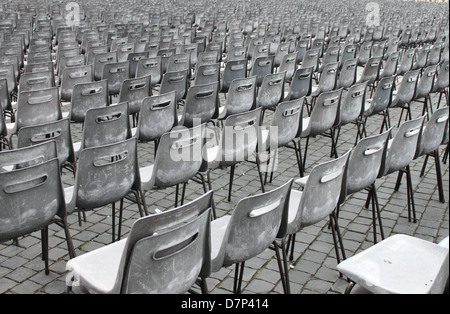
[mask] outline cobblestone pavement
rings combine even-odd
[[[437,242],[449,234],[448,200],[449,196],[449,165],[441,162],[446,202],[439,202],[434,164],[430,158],[426,168],[424,177],[419,177],[425,157],[420,157],[411,164],[412,177],[418,222],[408,222],[406,182],[404,177],[399,192],[393,192],[397,177],[396,173],[380,178],[376,182],[385,236],[401,233]],[[69,259],[63,229],[53,224],[50,228],[50,275],[45,275],[41,254],[40,231],[19,239],[18,247],[10,241],[0,245],[0,293],[13,294],[66,294],[66,276],[65,265]],[[297,234],[294,257],[289,274],[292,294],[342,294],[347,286],[346,278],[340,278],[336,268],[337,263],[331,233],[328,227],[328,221],[324,220],[316,225],[308,227]],[[347,258],[373,244],[372,211],[364,208],[367,192],[362,191],[350,195],[340,210],[339,221]],[[227,202],[229,170],[216,169],[211,175],[214,192],[214,200],[218,216],[229,215],[240,198],[261,192],[255,164],[241,163],[236,168],[232,200]],[[71,214],[68,219],[77,256],[101,247],[111,242],[111,205],[86,213],[86,220],[80,227],[77,214]],[[278,294],[283,292],[274,251],[269,249],[245,263],[243,294]],[[267,183],[267,190],[273,189],[293,177],[298,177],[298,170],[293,149],[282,148],[278,165],[272,183]],[[223,268],[210,276],[207,280],[209,291],[214,294],[232,293],[235,266]],[[316,164],[330,159],[330,138],[319,136],[310,141],[306,169],[307,174]],[[174,187],[164,190],[147,193],[146,201],[150,210],[171,208],[174,203]],[[356,134],[355,125],[351,124],[342,128],[337,150],[341,155],[353,146]],[[137,205],[125,200],[123,231],[125,236],[133,222],[139,215]],[[140,167],[153,162],[153,144],[138,143]],[[202,185],[191,181],[187,186],[186,200],[192,200],[203,193]],[[367,124],[368,134],[378,134],[381,124],[379,117],[370,117]],[[73,142],[80,141],[81,130],[79,125],[72,124]],[[413,102],[413,118],[421,114],[422,104]],[[74,181],[71,173],[63,171],[64,184],[70,184]],[[400,110],[391,110],[391,119],[396,126]],[[433,95],[433,105],[437,104],[437,96]],[[271,117],[266,116],[265,124]]]

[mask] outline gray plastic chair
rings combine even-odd
[[[312,83],[313,67],[308,68],[300,69],[296,70],[292,79],[289,86],[288,92],[285,96],[284,100],[292,100],[301,98],[307,96],[311,95]]]
[[[160,94],[165,94],[175,90],[176,94],[176,104],[185,99],[188,89],[188,74],[186,70],[182,70],[178,71],[170,72],[165,72],[162,79],[159,91]]]
[[[277,70],[278,73],[286,72],[286,76],[285,80],[289,82],[290,82],[294,74],[297,69],[297,61],[296,63],[297,54],[296,52],[292,52],[285,55],[284,55],[279,66]]]
[[[222,120],[227,118],[228,116],[249,111],[255,107],[257,86],[257,79],[255,75],[251,77],[243,78],[236,79],[232,81],[229,88],[224,106],[219,108],[219,114],[218,119]]]
[[[14,65],[12,64],[0,64],[0,79],[5,80],[7,81],[7,85],[9,94],[12,95],[17,93],[18,88],[18,84],[15,76],[14,69]]]
[[[85,83],[94,81],[93,76],[93,70],[92,65],[83,65],[81,66],[67,67],[63,70],[61,80],[60,94],[61,100],[70,102],[73,93],[73,89],[76,84]]]
[[[312,67],[313,74],[317,71],[319,66],[320,50],[311,48],[305,52],[305,54],[299,68],[302,69],[308,68]]]
[[[219,82],[220,84],[220,63],[215,62],[217,63],[207,64],[197,65],[196,70],[195,68],[194,78],[192,82],[191,81],[191,85],[198,85],[209,84],[215,82]]]
[[[383,121],[380,130],[381,134],[386,126],[386,130],[390,128],[390,118],[388,110],[392,100],[395,78],[394,76],[381,78],[378,83],[372,98],[370,98],[365,100],[364,111],[363,115],[364,117],[364,121],[362,127],[363,132],[365,132],[365,128],[368,118],[375,115],[379,114],[383,114]]]
[[[6,79],[0,79],[0,106],[2,111],[1,111],[4,116],[5,117],[9,117],[11,122],[15,122],[15,113],[13,107],[13,103],[11,99],[11,95],[8,88],[7,81]]]
[[[379,76],[379,72],[382,62],[382,57],[370,57],[364,67],[363,71],[360,77],[357,81],[356,83],[368,82],[368,87],[373,87],[374,83],[378,80]]]
[[[19,94],[23,92],[34,91],[51,88],[56,86],[54,78],[54,74],[53,71],[44,71],[46,72],[29,73],[25,73],[21,74],[20,79],[18,86],[18,92]]]
[[[399,190],[402,175],[405,171],[407,177],[408,213],[408,220],[411,221],[411,211],[413,215],[413,221],[416,222],[416,217],[414,199],[410,169],[410,164],[414,159],[417,147],[420,146],[421,137],[423,126],[424,116],[415,119],[406,121],[401,124],[394,136],[388,143],[387,153],[385,161],[382,168],[380,169],[379,178],[390,174],[394,172],[399,172],[396,185],[394,189],[395,191]]]
[[[18,133],[17,146],[20,148],[31,146],[49,141],[55,141],[57,149],[57,156],[59,160],[61,168],[68,168],[75,176],[76,170],[76,162],[75,153],[72,141],[70,122],[67,118],[36,125],[22,127]]]
[[[402,76],[406,73],[412,69],[413,62],[415,53],[415,48],[409,48],[408,50],[404,51],[401,57],[399,66],[397,70],[397,75],[401,75]]]
[[[137,138],[131,138],[126,140],[116,142],[112,144],[92,147],[82,149],[79,156],[76,176],[74,184],[65,188],[65,193],[68,214],[75,211],[84,212],[82,211],[92,210],[112,204],[112,242],[116,241],[115,230],[115,203],[120,200],[120,218],[123,210],[123,198],[132,192],[137,201],[140,216],[148,215],[144,197],[141,190],[137,156]],[[119,222],[118,239],[120,239],[121,233],[121,224]],[[92,180],[93,176],[97,179]]]
[[[161,189],[176,186],[175,199],[175,206],[178,206],[179,185],[183,183],[183,190],[188,181],[196,176],[203,162],[202,155],[202,149],[204,145],[204,124],[189,128],[184,128],[174,129],[169,132],[163,134],[160,138],[155,156],[154,163],[149,165],[140,167],[141,186],[144,197],[146,192],[153,190]],[[181,203],[183,203],[184,197],[184,192],[181,198]]]
[[[153,57],[151,57],[144,59],[139,60],[137,65],[136,68],[136,78],[142,77],[150,75],[151,79],[151,83],[152,87],[160,83],[162,78],[162,64],[161,57],[157,56]]]
[[[341,68],[339,72],[336,84],[336,88],[342,88],[346,89],[350,87],[356,82],[357,74],[357,58],[353,58],[351,59],[347,59],[344,63],[340,62]]]
[[[320,75],[319,81],[317,85],[312,86],[311,96],[315,99],[319,94],[326,92],[332,91],[336,86],[337,76],[338,74],[339,62],[332,62],[334,63],[325,64],[322,71]]]
[[[46,89],[19,93],[15,122],[7,123],[8,134],[10,138],[10,142],[12,136],[17,134],[20,129],[25,126],[29,126],[49,122],[58,120],[62,118],[62,114],[57,87]]]
[[[261,132],[260,134],[262,108],[258,108],[247,112],[228,116],[225,120],[220,134],[214,134],[217,136],[215,145],[207,146],[204,147],[202,153],[204,161],[198,172],[206,172],[207,180],[210,185],[209,188],[212,189],[210,177],[210,172],[217,168],[231,167],[230,172],[230,176],[228,192],[228,200],[230,202],[235,168],[238,163],[248,161],[256,155],[256,163],[262,191],[265,191],[259,158],[257,152],[257,146],[261,141]]]
[[[433,86],[432,93],[439,93],[439,99],[437,105],[437,109],[438,107],[439,109],[442,96],[443,94],[445,97],[447,105],[449,104],[449,60],[445,61],[444,61],[438,70],[438,73],[435,81]]]
[[[74,85],[71,100],[71,106],[68,115],[71,121],[78,123],[84,123],[85,119],[86,113],[89,109],[101,107],[105,107],[109,105],[109,100],[108,85],[106,80],[101,80],[92,82],[82,83]]]
[[[256,106],[264,109],[272,109],[276,107],[276,105],[282,101],[284,96],[284,89],[286,74],[286,72],[280,72],[278,73],[272,73],[265,76],[257,92],[256,102]]]
[[[274,242],[282,221],[287,217],[289,205],[289,196],[293,180],[292,179],[275,189],[262,194],[260,194],[243,198],[238,202],[231,215],[226,215],[211,222],[211,272],[218,272],[221,268],[236,264],[233,291],[235,293],[241,293],[242,281],[245,263],[252,258],[257,256],[266,250]]]
[[[421,138],[420,144],[417,148],[414,160],[422,156],[425,156],[424,164],[420,176],[424,176],[425,167],[429,156],[434,157],[435,161],[436,179],[437,177],[439,196],[439,201],[443,203],[445,202],[444,190],[442,181],[442,177],[439,154],[439,148],[445,141],[445,132],[448,132],[449,110],[448,106],[436,110],[429,120],[424,126]]]
[[[192,68],[190,54],[188,53],[179,53],[181,54],[176,53],[176,54],[171,55],[168,57],[167,70],[166,72],[178,72],[185,71],[187,75],[187,78],[190,79],[191,77],[191,66]]]
[[[427,63],[428,57],[429,52],[431,47],[430,45],[426,45],[416,49],[415,53],[415,57],[412,66],[411,70],[421,69],[425,67]]]
[[[371,56],[372,47],[373,43],[372,41],[364,41],[361,45],[357,56],[358,60],[358,66],[362,66],[364,67],[367,63]]]
[[[393,98],[389,108],[395,108],[395,107],[405,109],[409,110],[407,112],[406,119],[411,119],[411,111],[407,108],[409,108],[409,103],[413,100],[415,93],[418,80],[419,73],[419,69],[415,70],[411,70],[404,74],[400,84],[397,89],[393,91]],[[398,126],[400,125],[402,116],[400,116]]]
[[[431,105],[430,96],[433,86],[435,79],[436,72],[437,66],[435,65],[431,65],[423,68],[418,82],[416,88],[414,96],[413,101],[422,102],[423,98],[423,106],[422,115],[426,113],[430,115],[433,113],[433,109]],[[407,110],[411,110],[409,105]]]
[[[63,227],[68,247],[70,258],[74,258],[75,254],[66,218],[67,214],[65,205],[63,187],[59,171],[59,164],[58,159],[54,158],[28,167],[10,171],[0,172],[0,197],[2,208],[0,211],[0,221],[8,223],[2,223],[0,229],[0,240],[1,242],[13,239],[41,230],[42,252],[42,258],[45,263],[45,274],[49,275],[48,232],[48,226],[52,223],[57,221],[61,223]]]
[[[219,99],[218,97],[219,81],[214,82],[214,81],[208,84],[198,85],[194,85],[189,88],[183,108],[182,113],[178,118],[178,125],[189,127],[209,122],[218,117],[219,109]]]
[[[256,76],[256,82],[258,87],[260,87],[262,83],[265,76],[273,73],[274,65],[274,56],[266,56],[262,57],[255,58],[253,64],[249,74],[250,77],[255,76]]]
[[[237,79],[246,78],[247,76],[247,59],[242,59],[240,60],[231,60],[226,62],[224,70],[221,79],[221,87],[220,91],[223,93],[228,93],[231,84],[233,80]]]
[[[84,254],[67,262],[66,267],[72,278],[67,283],[73,292],[110,294],[127,293],[141,294],[156,293],[168,294],[185,293],[193,286],[198,277],[207,278],[210,273],[210,211],[212,204],[212,192],[209,192],[182,206],[152,215],[140,218],[133,223],[128,237],[122,240]],[[207,287],[202,285],[202,291],[207,293]]]
[[[448,280],[449,272],[449,251],[448,246],[437,244],[404,234],[396,234],[361,252],[345,260],[337,266],[338,270],[348,278],[350,282],[345,292],[347,294],[365,293],[382,294],[443,294]]]
[[[124,81],[130,78],[129,73],[129,60],[121,62],[116,62],[108,63],[104,64],[103,73],[102,79],[106,79],[108,82],[108,90],[110,97],[110,102],[112,105],[112,96],[119,95],[120,93],[121,87]]]
[[[133,126],[135,126],[139,116],[139,114],[143,99],[152,95],[151,79],[150,75],[144,77],[125,79],[122,84],[119,95],[119,103],[128,102],[129,106],[129,114],[133,116]]]
[[[282,251],[282,263],[279,263],[283,286],[286,293],[290,293],[290,288],[287,256],[287,252],[291,245],[291,253],[289,259],[293,261],[293,254],[296,234],[304,228],[315,224],[329,217],[338,264],[340,261],[337,241],[339,240],[342,252],[344,251],[343,245],[340,236],[339,228],[335,210],[338,204],[343,186],[345,177],[345,172],[350,152],[348,152],[336,159],[318,164],[311,171],[309,175],[295,181],[303,188],[302,190],[292,189],[290,195],[288,216],[280,227],[277,237],[276,246],[280,247]]]
[[[136,51],[135,52],[129,53],[127,59],[129,62],[130,60],[130,78],[135,78],[136,76],[137,71],[137,67],[139,63],[139,61],[145,59],[149,58],[149,52],[147,51],[139,51],[141,52]]]
[[[400,51],[395,51],[390,54],[385,62],[380,69],[378,79],[379,80],[385,77],[390,76],[396,75],[400,55]]]
[[[377,194],[376,185],[376,180],[386,158],[387,145],[391,130],[388,130],[383,133],[361,139],[352,150],[349,157],[346,173],[345,188],[343,188],[340,203],[342,207],[347,196],[365,190],[369,191],[365,206],[367,209],[372,201],[372,219],[374,243],[377,243],[377,219],[381,238],[384,239],[384,234]],[[344,254],[344,259],[346,258]]]
[[[117,61],[117,53],[118,52],[114,51],[112,52],[108,52],[96,54],[94,57],[93,72],[94,70],[94,80],[98,81],[103,79],[104,71],[105,64],[110,63],[116,63]]]
[[[341,54],[339,60],[341,63],[341,68],[345,63],[346,61],[350,59],[354,59],[358,56],[356,56],[357,48],[357,44],[353,43],[349,43],[344,46],[341,52]]]
[[[331,132],[330,137],[332,142],[331,151],[337,158],[337,149],[335,149],[334,138],[334,127],[338,121],[340,103],[341,101],[342,89],[337,89],[339,90],[321,93],[318,97],[309,117],[303,118],[301,120],[301,126],[298,131],[297,135],[299,151],[301,152],[301,144],[300,142],[301,138],[306,138],[306,144],[303,156],[302,167],[304,173],[306,166],[306,160],[308,147],[310,138],[318,135],[325,134],[325,132],[330,131]]]

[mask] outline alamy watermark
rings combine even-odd
[[[366,26],[371,27],[379,26],[380,24],[380,8],[378,3],[374,2],[370,2],[366,4],[365,8],[367,13],[366,18]]]
[[[74,2],[70,2],[66,4],[65,9],[65,21],[66,25],[70,27],[79,26],[80,24],[80,7],[78,3]]]

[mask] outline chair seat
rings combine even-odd
[[[149,182],[150,182],[151,179],[153,174],[154,165],[148,165],[150,166],[141,167],[139,168],[140,176],[143,186],[144,185]]]
[[[417,238],[405,235],[395,235],[386,239],[358,254],[340,263],[337,267],[340,272],[359,285],[373,293],[408,294],[417,294],[440,293],[439,288],[444,286],[448,277],[449,267],[449,263],[448,258],[449,252],[448,248]]]
[[[89,293],[112,293],[117,279],[121,259],[127,239],[123,239],[79,256],[68,261],[66,268],[74,278],[73,286],[81,285],[83,288],[87,289]]]
[[[302,191],[295,190],[291,190],[289,202],[288,223],[288,230],[291,225],[296,219],[296,214],[297,216],[299,206],[303,193]],[[291,234],[289,229],[287,233]],[[295,229],[297,228],[292,228]]]

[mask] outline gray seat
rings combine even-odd
[[[353,59],[348,59],[342,64],[341,62],[341,68],[339,72],[336,84],[336,88],[342,88],[346,89],[350,87],[356,82],[357,76],[357,58],[351,58]]]
[[[176,186],[175,199],[175,207],[178,206],[179,185],[182,184],[184,188],[188,181],[196,176],[202,164],[202,149],[204,145],[204,130],[205,126],[203,124],[189,128],[184,128],[174,129],[169,132],[163,134],[160,138],[157,150],[155,156],[154,163],[140,167],[141,187],[143,191],[144,197],[146,192],[159,189],[164,189]],[[184,194],[180,200],[183,204]]]
[[[390,54],[387,59],[385,63],[383,64],[381,70],[380,68],[378,79],[382,79],[384,77],[396,75],[399,59],[400,53],[399,51],[395,51]]]
[[[8,132],[6,124],[4,117],[3,110],[0,113],[0,151],[4,149],[5,148],[10,149],[12,148],[10,142],[10,140],[8,136]]]
[[[242,289],[242,280],[245,262],[265,251],[274,241],[282,222],[287,216],[290,192],[293,180],[292,179],[279,187],[265,193],[247,197],[240,200],[233,210],[231,215],[226,215],[212,221],[211,224],[211,272],[217,272],[223,267],[236,264],[236,273],[234,277],[233,293],[240,293]]]
[[[374,243],[377,243],[377,222],[378,220],[379,231],[382,239],[384,239],[384,234],[377,194],[376,184],[376,180],[385,160],[388,140],[392,130],[388,130],[383,133],[361,139],[352,150],[349,157],[346,173],[345,188],[342,189],[342,193],[340,201],[340,207],[344,206],[345,199],[350,195],[366,190],[369,192],[365,206],[367,209],[372,201],[372,219]],[[345,254],[342,258],[346,259]]]
[[[302,138],[306,138],[306,145],[304,151],[302,165],[303,172],[306,167],[306,160],[309,141],[311,137],[315,137],[329,131],[331,132],[330,136],[332,143],[331,148],[331,152],[337,154],[334,143],[334,127],[338,121],[338,116],[342,93],[342,89],[337,89],[339,90],[321,93],[318,97],[309,117],[303,118],[301,119],[301,123],[297,135],[299,151],[301,152],[301,145],[300,141]]]
[[[215,133],[216,139],[215,144],[204,147],[202,153],[204,161],[199,172],[206,172],[207,180],[210,185],[210,189],[212,189],[210,177],[210,172],[218,168],[231,167],[230,172],[230,177],[228,191],[228,201],[231,201],[231,195],[235,168],[239,163],[247,161],[256,156],[256,163],[261,185],[262,192],[265,192],[260,163],[257,152],[257,146],[261,141],[261,134],[260,132],[262,108],[258,108],[250,111],[228,116],[225,120],[219,134]]]
[[[124,81],[130,78],[129,73],[129,60],[121,62],[116,62],[108,63],[104,64],[103,73],[102,79],[106,79],[108,82],[108,90],[110,97],[110,102],[112,105],[112,96],[119,95],[120,93],[121,87]]]
[[[255,107],[257,85],[256,76],[252,76],[254,77],[240,78],[236,79],[232,81],[228,90],[225,105],[219,108],[219,115],[218,119],[224,119],[231,115],[249,111],[250,110]]]
[[[247,59],[242,59],[238,60],[231,60],[226,62],[224,70],[221,79],[221,87],[220,91],[223,93],[227,93],[233,80],[237,79],[246,78],[247,76]]]
[[[125,79],[122,84],[119,95],[119,103],[128,102],[129,106],[129,114],[133,116],[133,121],[135,126],[138,118],[143,99],[152,95],[151,80],[151,76],[149,75],[144,77]]]
[[[276,105],[282,101],[284,97],[284,89],[286,74],[286,72],[280,72],[278,73],[272,73],[265,76],[257,92],[256,101],[256,106],[264,108],[263,110],[276,107]]]
[[[81,54],[79,55],[65,57],[61,57],[58,63],[56,71],[58,75],[57,79],[56,81],[58,85],[60,85],[62,76],[63,76],[64,69],[68,67],[79,67],[85,65],[85,56]]]
[[[219,82],[220,84],[220,63],[215,62],[217,63],[207,64],[197,65],[195,72],[193,82],[192,80],[191,85],[198,85],[209,84],[215,82]]]
[[[299,69],[303,69],[311,67],[314,69],[312,69],[313,73],[317,72],[319,65],[320,50],[311,48],[312,49],[307,50],[301,63]]]
[[[47,72],[29,73],[25,73],[21,74],[21,75],[18,87],[18,92],[19,94],[23,92],[34,91],[51,88],[56,86],[54,78],[54,74],[53,71],[45,71]]]
[[[70,127],[70,122],[67,118],[40,124],[25,126],[20,129],[18,133],[17,146],[20,148],[36,145],[48,141],[55,141],[57,149],[57,155],[61,168],[68,168],[75,176],[76,170],[76,162],[75,153],[73,145]]]
[[[122,214],[123,206],[123,198],[132,192],[137,202],[139,212],[141,216],[147,215],[147,211],[145,201],[141,191],[137,155],[137,138],[131,138],[126,140],[116,142],[112,144],[85,148],[81,150],[78,161],[77,171],[74,184],[64,188],[67,210],[69,214],[75,211],[82,212],[100,208],[112,203],[112,242],[116,241],[115,230],[115,218],[116,212],[115,203],[120,200],[120,215]],[[119,222],[118,239],[120,239],[121,233],[121,224]],[[92,180],[93,176],[97,179]]]
[[[14,135],[16,135],[20,129],[25,126],[29,126],[49,122],[58,120],[62,118],[62,115],[57,86],[52,88],[34,91],[22,92],[19,94],[17,107],[16,118],[15,122],[7,123],[8,134],[10,138]]]
[[[212,191],[185,205],[156,214],[140,218],[133,223],[128,237],[122,240],[84,254],[67,262],[66,267],[72,277],[68,284],[73,292],[110,294],[127,293],[141,294],[156,293],[168,294],[185,293],[193,286],[198,277],[207,278],[210,273],[210,209],[212,205]]]
[[[403,75],[412,69],[413,62],[415,53],[415,48],[411,48],[405,51],[404,51],[401,57],[399,66],[397,70],[397,75]]]
[[[62,72],[60,92],[60,96],[62,101],[70,102],[73,93],[74,85],[82,83],[88,83],[94,81],[93,74],[93,70],[92,65],[82,65],[80,66],[66,67]]]
[[[412,66],[411,70],[421,69],[425,67],[426,66],[431,45],[424,45],[424,46],[417,48],[416,48],[414,60]]]
[[[58,159],[54,158],[47,161],[19,169],[4,172],[0,172],[0,198],[2,205],[2,210],[0,210],[0,221],[2,221],[0,229],[0,240],[1,242],[13,239],[41,230],[42,252],[42,258],[45,263],[45,274],[49,275],[48,232],[48,226],[52,223],[57,221],[62,224],[69,252],[70,257],[73,258],[75,254],[66,218],[67,214],[64,198],[63,187],[59,171],[59,164]]]
[[[368,86],[373,87],[374,83],[378,80],[379,76],[379,72],[382,62],[382,57],[372,57],[368,59],[368,60],[359,79],[358,79],[356,83],[368,82]]]
[[[185,99],[188,89],[188,75],[186,70],[179,70],[181,71],[168,72],[164,73],[161,83],[159,91],[160,94],[165,94],[175,90],[176,93],[176,103],[178,104],[180,101]]]
[[[312,83],[313,67],[308,68],[300,69],[296,70],[292,79],[289,85],[288,93],[285,96],[284,100],[292,100],[301,98],[307,96],[311,95]]]
[[[393,91],[393,98],[389,108],[401,108],[402,110],[407,109],[406,119],[411,119],[411,112],[409,109],[409,103],[413,100],[415,93],[418,80],[419,73],[419,69],[415,70],[412,70],[405,73],[402,78],[400,84],[397,89]],[[398,126],[400,125],[402,116],[400,116]]]
[[[117,55],[116,51],[111,52],[99,53],[94,56],[94,80],[99,81],[97,80],[102,80],[104,74],[104,70],[105,64],[110,63],[116,63],[117,61]]]
[[[423,69],[417,84],[414,96],[413,101],[419,102],[423,102],[423,106],[422,115],[426,113],[430,115],[433,113],[433,107],[432,109],[430,98],[431,100],[430,94],[432,90],[435,78],[437,67],[436,65],[430,65]],[[410,105],[409,105],[407,110],[410,110]]]
[[[177,53],[170,55],[168,58],[167,67],[167,71],[165,72],[178,72],[185,71],[187,75],[187,78],[190,79],[191,77],[191,61],[190,54],[186,53],[178,54]]]
[[[151,83],[152,87],[160,83],[162,78],[162,64],[161,57],[157,56],[158,57],[151,57],[139,60],[137,65],[136,72],[136,78],[142,77],[150,75],[151,79]]]
[[[0,79],[0,103],[1,111],[5,118],[9,117],[11,122],[15,122],[15,114],[11,97],[11,95],[8,88],[7,81],[6,79]],[[14,102],[14,106],[18,105]]]
[[[420,143],[423,126],[424,116],[415,119],[406,121],[401,124],[394,136],[388,143],[386,158],[382,168],[380,170],[379,177],[383,177],[395,172],[399,173],[394,191],[398,191],[403,173],[406,173],[407,177],[408,212],[408,220],[411,221],[411,212],[413,215],[413,221],[416,222],[416,216],[413,191],[410,169],[410,164],[414,159],[417,147]]]
[[[109,105],[109,100],[108,85],[106,80],[101,80],[92,82],[82,83],[74,85],[71,100],[71,106],[68,115],[71,121],[78,123],[84,123],[85,119],[86,113],[89,109],[101,107],[105,107]]]
[[[437,105],[437,109],[438,107],[439,109],[442,96],[444,94],[447,105],[449,104],[449,90],[448,92],[449,86],[449,60],[446,61],[444,61],[438,70],[438,73],[432,89],[432,93],[439,93],[439,97]]]
[[[339,60],[341,64],[341,68],[344,65],[347,60],[351,59],[355,59],[356,57],[357,48],[357,44],[353,43],[349,43],[344,46],[341,52],[341,54]]]
[[[217,118],[219,111],[219,99],[218,97],[219,81],[214,81],[208,84],[198,85],[194,85],[189,88],[183,108],[182,113],[178,118],[178,125],[189,127],[209,122]]]
[[[345,177],[345,171],[347,164],[350,151],[338,158],[318,164],[313,168],[308,176],[295,180],[294,187],[297,183],[303,188],[300,190],[292,188],[290,195],[288,215],[285,223],[281,225],[277,237],[276,245],[282,248],[282,257],[283,263],[279,264],[281,273],[283,286],[286,293],[290,293],[289,273],[287,252],[291,245],[291,253],[289,259],[293,261],[293,254],[296,234],[304,228],[315,224],[329,217],[332,230],[333,240],[335,245],[336,255],[339,263],[339,257],[337,244],[336,233],[340,241],[339,227],[335,210],[338,204]],[[341,250],[344,250],[341,240],[340,242]]]
[[[339,62],[332,62],[334,63],[325,64],[319,79],[318,85],[313,85],[312,88],[311,95],[314,99],[320,94],[324,92],[328,92],[333,90],[336,86],[337,77],[338,73]]]
[[[348,278],[350,282],[345,293],[404,294],[440,294],[444,293],[449,273],[449,251],[448,246],[436,244],[422,239],[402,234],[396,234],[375,245],[360,252],[344,261],[337,266],[338,270]],[[392,262],[386,264],[386,260]]]
[[[445,141],[445,132],[448,132],[449,110],[448,106],[436,110],[429,120],[424,126],[419,146],[417,148],[415,158],[416,159],[422,156],[425,156],[424,164],[420,175],[424,176],[425,167],[429,156],[434,157],[435,161],[436,179],[437,177],[439,196],[439,201],[443,203],[445,202],[444,190],[442,180],[442,174],[440,165],[439,148]]]
[[[256,76],[256,83],[258,87],[260,87],[262,83],[265,76],[273,73],[274,65],[274,61],[273,63],[274,57],[272,56],[265,56],[263,57],[259,57],[255,59],[254,60],[253,65],[250,71],[249,75],[250,77],[255,76]]]
[[[393,76],[381,78],[378,83],[372,98],[366,98],[364,108],[364,118],[363,129],[364,133],[368,117],[379,114],[383,114],[383,121],[380,130],[380,134],[384,129],[385,126],[388,130],[390,127],[390,119],[388,109],[391,103],[393,94],[395,77]]]
[[[364,67],[367,63],[369,59],[371,56],[373,42],[371,41],[364,41],[361,45],[357,56],[358,60],[358,66],[362,66]]]
[[[296,52],[292,52],[285,55],[284,55],[279,66],[277,70],[278,73],[286,72],[286,76],[285,80],[289,82],[290,82],[294,74],[297,69],[297,61],[296,63],[297,54]]]

